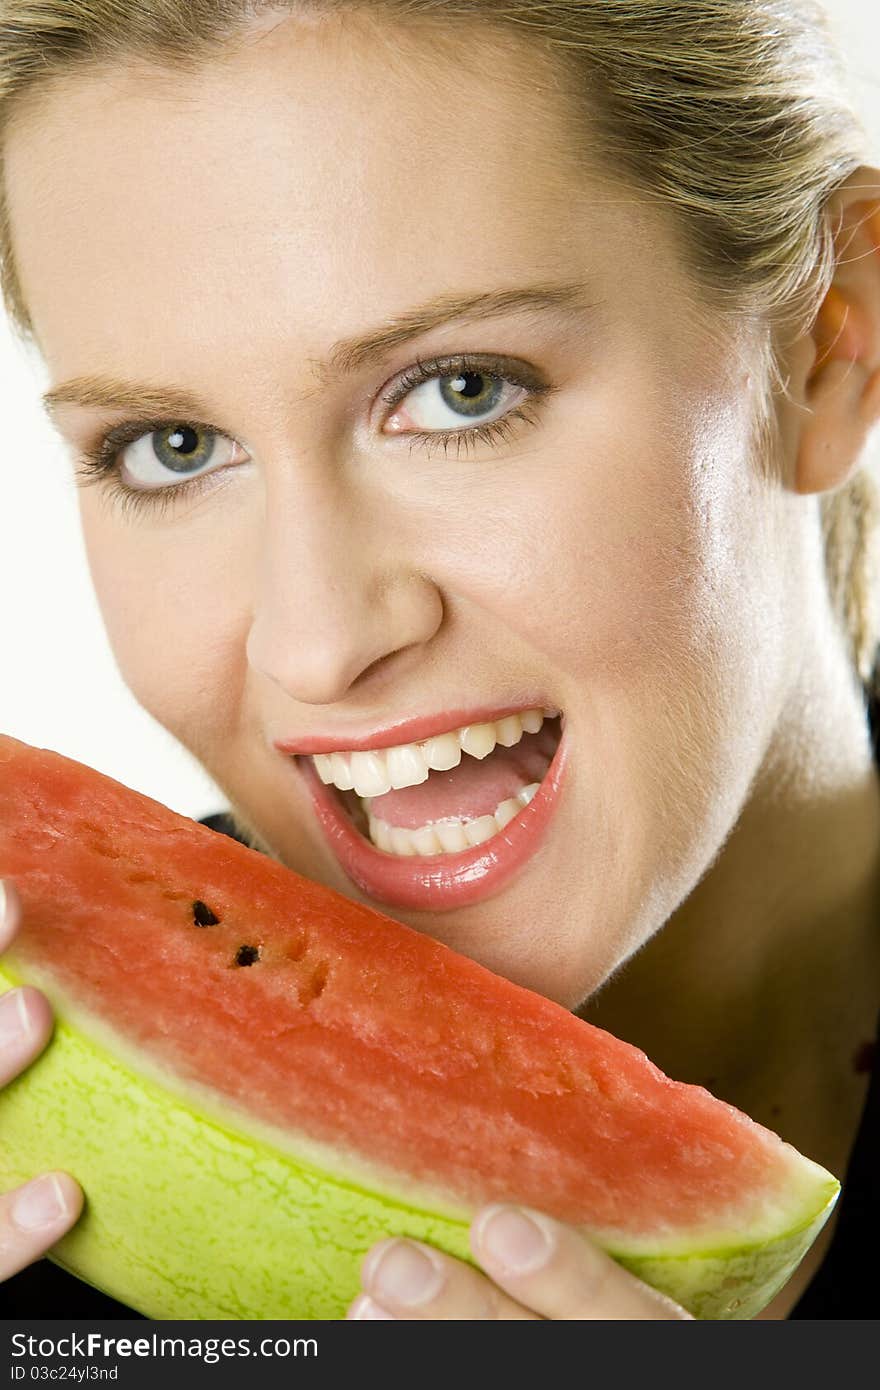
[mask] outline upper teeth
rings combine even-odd
[[[510,715],[496,722],[471,725],[420,742],[361,752],[338,752],[314,755],[313,762],[322,781],[344,791],[354,790],[360,797],[379,797],[392,790],[417,785],[426,781],[431,770],[446,771],[459,765],[463,751],[479,759],[487,757],[498,743],[507,748],[516,745],[525,733],[537,733],[546,718],[555,718],[558,712],[554,710],[530,709]]]

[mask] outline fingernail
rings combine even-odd
[[[514,1274],[533,1273],[547,1262],[553,1246],[552,1237],[537,1222],[518,1209],[504,1206],[496,1206],[488,1209],[478,1224],[477,1235],[480,1245],[499,1267]]]
[[[51,1225],[66,1213],[67,1205],[61,1186],[56,1177],[49,1175],[37,1179],[25,1186],[14,1202],[12,1209],[12,1220],[23,1230],[31,1231]]]
[[[360,1295],[351,1307],[348,1315],[349,1319],[395,1320],[393,1314],[387,1312],[367,1295]]]
[[[0,1047],[7,1047],[17,1043],[32,1034],[32,1023],[28,1011],[25,997],[21,989],[13,989],[0,996]]]
[[[416,1306],[424,1303],[436,1295],[443,1283],[444,1275],[442,1267],[420,1247],[406,1240],[401,1239],[379,1249],[374,1256],[368,1257],[363,1273],[364,1280],[380,1300],[386,1298],[406,1306]]]

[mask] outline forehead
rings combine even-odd
[[[48,362],[55,371],[100,369],[121,358],[132,370],[174,369],[175,342],[190,363],[194,348],[210,355],[245,340],[254,355],[294,331],[319,354],[324,342],[451,287],[477,289],[558,275],[561,261],[613,261],[612,212],[597,194],[601,180],[575,156],[562,86],[547,60],[529,48],[470,27],[436,47],[419,31],[348,22],[304,25],[294,20],[259,26],[190,73],[138,63],[89,71],[63,79],[11,129],[5,154],[11,227],[22,289]]]

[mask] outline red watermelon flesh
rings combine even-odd
[[[771,1242],[801,1228],[809,1245],[832,1208],[839,1186],[831,1175],[707,1090],[665,1077],[640,1050],[578,1019],[556,1004],[497,975],[422,934],[366,908],[76,762],[0,735],[0,876],[14,880],[24,903],[23,926],[10,959],[13,975],[46,989],[57,1011],[133,1067],[211,1112],[342,1180],[443,1212],[464,1213],[489,1200],[517,1199],[577,1225],[615,1254],[675,1254]]]

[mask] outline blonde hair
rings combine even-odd
[[[191,72],[220,46],[237,38],[262,12],[320,14],[345,11],[392,12],[398,20],[433,22],[439,36],[449,24],[479,23],[537,46],[556,62],[581,111],[582,123],[574,132],[615,171],[669,206],[678,217],[693,270],[709,296],[725,311],[763,315],[771,329],[810,326],[831,283],[834,267],[833,233],[826,208],[833,192],[864,162],[864,134],[847,100],[825,15],[813,0],[518,0],[189,0],[0,0],[0,289],[13,327],[26,340],[35,337],[18,278],[3,187],[1,142],[12,118],[72,71],[136,58]],[[847,484],[820,499],[829,596],[856,672],[865,686],[880,693],[880,574],[876,571],[880,493],[868,466],[863,466]]]

